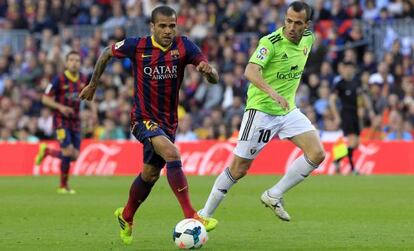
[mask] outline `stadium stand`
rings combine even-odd
[[[179,115],[182,122],[178,131],[177,140],[213,139],[232,139],[236,137],[243,112],[246,91],[248,83],[243,76],[244,68],[260,37],[283,25],[283,14],[290,0],[259,1],[229,1],[225,0],[207,1],[102,0],[38,0],[0,0],[0,141],[14,141],[18,140],[34,142],[45,139],[53,139],[51,111],[40,103],[40,98],[51,78],[58,72],[62,71],[65,54],[71,50],[80,51],[82,58],[82,73],[90,75],[96,60],[103,47],[129,36],[144,36],[149,34],[148,24],[150,11],[159,4],[168,4],[177,10],[179,31],[195,40],[220,72],[220,85],[207,85],[194,68],[188,68],[180,95]],[[311,52],[305,74],[297,96],[297,105],[311,120],[321,133],[322,139],[329,140],[331,133],[338,131],[328,107],[327,96],[337,81],[342,61],[352,61],[358,65],[360,80],[363,88],[371,97],[375,112],[374,117],[361,105],[362,139],[375,139],[394,140],[403,138],[411,141],[414,135],[414,19],[414,1],[368,0],[333,1],[311,0],[314,8],[313,28],[317,40]],[[94,116],[87,106],[82,112],[82,132],[84,137],[98,139],[131,139],[129,131],[129,113],[131,106],[133,80],[130,71],[130,61],[111,61],[101,80],[103,84],[95,95],[99,101],[98,116]]]

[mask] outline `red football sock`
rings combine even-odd
[[[145,182],[141,177],[141,173],[134,181],[131,186],[130,188],[128,201],[123,211],[122,217],[129,223],[132,224],[133,220],[133,218],[138,208],[144,201],[148,196],[154,184],[155,183],[151,183]]]
[[[188,191],[188,185],[186,177],[183,172],[181,166],[182,168],[182,164],[180,160],[176,161],[167,162],[167,178],[170,186],[178,200],[180,204],[184,214],[184,218],[193,218],[196,211],[194,209],[191,204]]]
[[[61,166],[60,183],[60,187],[63,188],[67,188],[68,186],[68,181],[70,165],[70,157],[68,157],[62,156],[61,161]]]

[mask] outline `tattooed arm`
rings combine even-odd
[[[80,99],[85,100],[91,101],[92,100],[98,84],[100,78],[105,69],[107,62],[114,56],[112,50],[110,46],[107,46],[103,51],[99,57],[95,65],[93,73],[90,81],[89,84],[84,87],[79,95]]]

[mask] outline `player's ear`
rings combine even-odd
[[[305,29],[307,29],[311,26],[312,22],[313,21],[309,20],[305,23]]]
[[[153,22],[150,22],[150,28],[152,35],[154,32],[154,30],[155,26]]]

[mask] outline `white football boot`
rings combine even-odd
[[[292,219],[291,218],[287,212],[285,210],[283,206],[284,206],[283,199],[281,198],[273,198],[269,196],[267,191],[265,191],[261,196],[261,201],[265,206],[270,208],[281,220],[285,221],[289,221]]]

